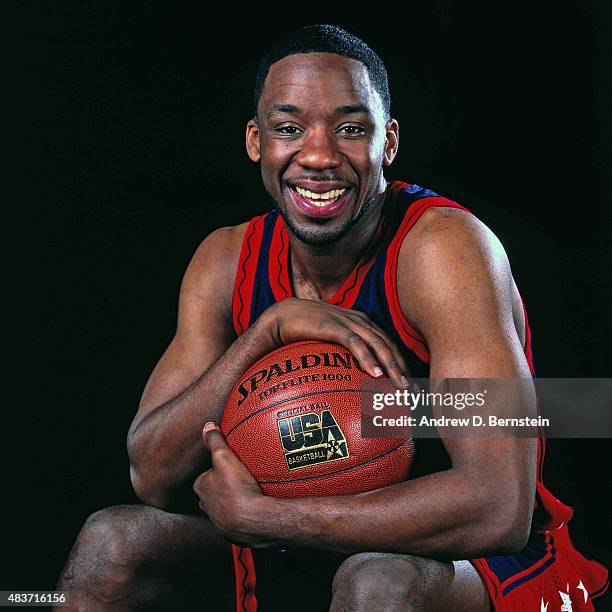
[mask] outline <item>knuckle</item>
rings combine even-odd
[[[215,458],[222,461],[227,459],[229,455],[228,450],[227,448],[219,448],[212,451],[213,455],[214,453]]]
[[[355,332],[353,331],[348,333],[346,337],[346,341],[351,344],[360,343],[362,340],[360,336]]]
[[[361,313],[357,313],[356,317],[363,326],[368,328],[373,329],[375,326],[371,320],[365,315]]]
[[[358,357],[358,361],[363,364],[371,365],[377,363],[376,359],[366,350],[364,349],[363,351],[359,351]]]
[[[384,346],[387,344],[386,343],[382,337],[376,334],[373,338],[372,340],[372,344],[378,347]]]
[[[327,317],[323,319],[323,320],[319,325],[319,329],[329,329],[335,327],[337,324],[335,320],[329,317]]]
[[[396,362],[397,362],[399,367],[403,369],[404,369],[407,367],[405,361],[401,355],[397,356],[396,357]]]

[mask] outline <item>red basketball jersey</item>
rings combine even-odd
[[[608,585],[608,572],[603,566],[582,556],[572,546],[566,525],[573,515],[573,510],[555,497],[543,484],[542,475],[546,444],[542,435],[538,441],[538,457],[534,521],[528,544],[520,554],[470,560],[484,581],[496,610],[539,610],[550,604],[549,610],[559,610],[563,604],[567,610],[593,610],[591,600],[604,592]],[[410,324],[401,310],[396,282],[399,251],[405,237],[425,211],[432,207],[449,207],[471,212],[454,202],[416,185],[395,181],[388,186],[382,217],[374,237],[357,264],[328,303],[364,312],[388,334],[403,351],[413,378],[427,378],[429,370],[429,354],[425,340]],[[240,335],[271,305],[293,295],[290,273],[290,245],[287,230],[279,211],[275,209],[250,221],[244,237],[234,286],[233,307],[233,322],[236,333]],[[234,546],[236,575],[237,607],[240,612],[253,612],[257,609],[254,560],[250,549]],[[531,373],[535,374],[527,314],[523,305],[526,333],[524,351]]]

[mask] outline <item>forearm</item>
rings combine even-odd
[[[375,551],[411,554],[447,560],[471,558],[521,549],[529,529],[530,515],[528,508],[533,500],[526,500],[510,485],[505,491],[487,492],[475,474],[452,469],[372,492],[351,496],[292,499],[263,498],[257,515],[268,518],[259,525],[262,546],[299,546],[325,549],[348,554],[367,551]]]
[[[193,480],[198,473],[210,466],[210,458],[202,443],[202,426],[209,421],[220,421],[226,399],[235,383],[248,367],[275,347],[270,336],[262,330],[262,326],[255,324],[245,333],[236,339],[219,359],[208,368],[187,388],[175,397],[149,412],[139,420],[135,420],[128,434],[128,451],[130,459],[132,481],[137,494],[145,501],[153,505],[167,506],[175,491],[186,489],[190,490]]]

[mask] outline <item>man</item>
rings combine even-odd
[[[400,388],[410,376],[529,379],[533,373],[528,322],[503,249],[493,234],[464,208],[417,186],[386,182],[382,169],[392,163],[398,150],[399,126],[391,116],[386,72],[378,56],[357,38],[333,26],[311,26],[293,34],[262,60],[255,89],[255,116],[247,124],[246,145],[250,158],[261,165],[263,183],[278,209],[241,226],[219,229],[204,240],[186,271],[182,286],[176,335],[149,379],[128,437],[133,486],[146,506],[115,507],[91,515],[81,532],[57,587],[72,592],[76,608],[95,610],[164,606],[168,609],[231,609],[234,560],[239,610],[254,610],[267,591],[254,577],[279,558],[309,559],[283,601],[283,610],[452,610],[593,609],[591,599],[605,590],[607,572],[572,549],[566,526],[572,512],[548,492],[536,474],[542,458],[535,440],[514,438],[448,438],[443,441],[450,465],[429,468],[404,483],[366,494],[324,498],[278,499],[263,496],[255,480],[228,447],[217,427],[228,392],[243,372],[259,358],[279,346],[302,339],[332,340],[348,347],[371,376],[387,375]],[[332,588],[320,588],[331,568]],[[529,403],[530,389],[514,401]]]

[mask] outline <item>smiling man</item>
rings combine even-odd
[[[327,53],[312,53],[289,56],[272,64],[267,75],[259,74],[257,93],[260,97],[257,115],[247,125],[247,150],[252,160],[260,161],[264,186],[276,203],[287,227],[298,242],[314,246],[336,243],[356,227],[363,228],[363,235],[371,234],[381,214],[381,207],[375,205],[385,191],[386,182],[381,171],[384,164],[389,165],[395,156],[398,142],[398,124],[389,117],[388,90],[384,84],[384,103],[363,64],[356,60]],[[326,142],[332,137],[335,141],[333,146]],[[307,133],[309,142],[305,148],[304,139]],[[320,155],[321,146],[325,156]]]
[[[256,482],[226,444],[217,427],[227,395],[242,373],[260,357],[283,344],[305,339],[328,340],[346,345],[373,376],[387,375],[401,389],[409,376],[531,379],[530,328],[503,249],[493,234],[463,207],[416,185],[386,181],[382,171],[395,160],[400,130],[391,115],[386,70],[377,55],[359,39],[334,26],[311,26],[294,33],[262,60],[255,87],[255,115],[247,124],[246,144],[249,157],[260,164],[263,183],[276,208],[240,226],[217,230],[203,241],[188,268],[182,286],[176,336],[151,375],[128,437],[133,485],[145,506],[121,506],[100,511],[87,519],[57,587],[71,592],[80,609],[232,609],[235,583],[238,610],[272,609],[295,610],[501,610],[554,609],[571,600],[574,610],[593,610],[591,599],[604,590],[608,573],[597,563],[584,559],[571,545],[566,524],[573,513],[545,488],[537,475],[543,452],[535,439],[448,438],[439,446],[417,442],[417,455],[438,458],[422,462],[409,481],[365,494],[323,498],[279,499],[263,496]],[[270,593],[280,589],[264,577],[271,566],[283,566],[290,577],[273,604]],[[528,403],[533,389],[528,389],[513,401]]]

